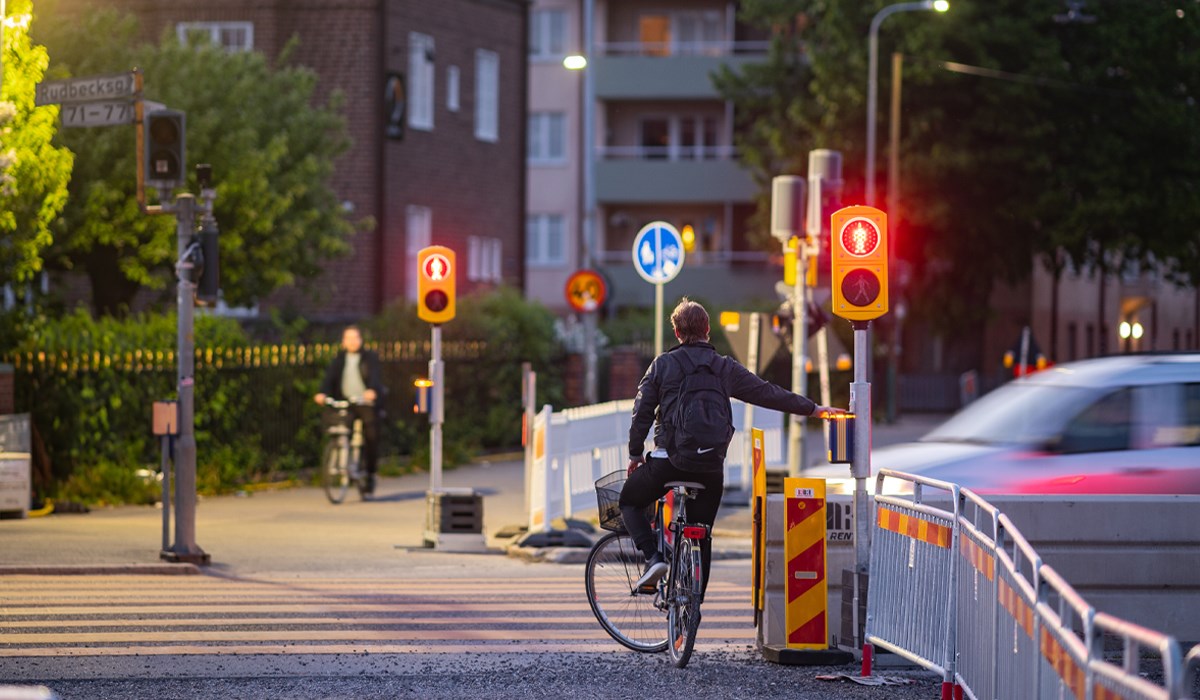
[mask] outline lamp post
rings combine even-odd
[[[582,7],[583,46],[581,55],[570,55],[564,58],[563,65],[568,69],[582,72],[583,85],[582,96],[582,163],[582,186],[583,194],[581,230],[582,266],[590,270],[594,264],[595,228],[594,143],[594,68],[588,66],[594,43],[594,0],[584,0]],[[596,331],[598,309],[584,312],[584,348],[585,371],[584,393],[586,402],[590,404],[598,403]]]
[[[878,32],[881,24],[888,17],[899,12],[929,10],[945,13],[949,8],[949,2],[945,0],[925,0],[921,2],[900,3],[883,8],[872,19],[869,32],[869,74],[868,78],[867,135],[866,190],[865,199],[867,206],[875,206],[875,178],[876,134],[878,51]]]

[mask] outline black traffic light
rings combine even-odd
[[[792,352],[792,341],[794,318],[791,300],[782,303],[772,319],[772,329],[782,340],[788,352]],[[806,306],[807,311],[806,320],[806,339],[812,337],[828,323],[829,317],[820,306],[810,299]]]
[[[153,187],[171,188],[181,186],[185,178],[186,158],[185,146],[186,136],[185,113],[174,110],[156,110],[145,115],[145,181]]]
[[[200,250],[200,262],[201,270],[197,284],[196,295],[197,301],[203,305],[210,306],[217,304],[219,296],[219,265],[218,228],[215,220],[210,217],[204,217],[196,237]]]

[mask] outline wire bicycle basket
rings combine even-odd
[[[599,516],[599,527],[604,530],[615,532],[627,532],[623,520],[619,500],[624,484],[627,479],[627,471],[623,469],[608,474],[597,480],[595,484]],[[655,504],[651,504],[645,511],[648,520],[653,524],[655,513]]]

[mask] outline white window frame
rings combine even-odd
[[[405,269],[412,273],[406,278],[406,296],[409,301],[417,302],[418,292],[418,257],[421,250],[431,245],[432,241],[432,209],[426,206],[414,205],[407,205],[405,215],[406,260]]]
[[[446,78],[447,80],[447,101],[446,106],[449,112],[458,112],[460,109],[460,70],[457,65],[452,65],[447,68]]]
[[[499,100],[499,56],[496,52],[484,49],[477,49],[475,61],[475,136],[477,140],[494,143],[498,141]]]
[[[176,34],[181,44],[187,45],[190,36],[195,33],[201,32],[207,32],[212,43],[223,48],[230,53],[250,51],[254,49],[254,23],[247,21],[221,21],[217,22],[192,21],[176,23]],[[245,39],[244,44],[228,44],[223,41],[225,31],[233,31],[235,30],[242,31]]]
[[[567,163],[566,113],[559,111],[529,111],[527,140],[528,144],[527,160],[530,165],[563,165]],[[559,126],[559,139],[555,143],[553,125],[556,120]]]
[[[530,18],[528,55],[531,61],[540,62],[560,62],[568,53],[567,27],[568,23],[567,11],[561,7],[532,10]]]
[[[567,216],[560,212],[528,214],[526,221],[526,265],[532,267],[553,268],[567,265]],[[558,234],[559,244],[557,254],[552,251],[551,238]],[[557,222],[557,230],[551,225]]]
[[[409,61],[408,90],[409,94],[408,117],[408,125],[414,129],[428,131],[434,129],[435,82],[434,59],[435,43],[432,36],[416,32],[409,32]]]
[[[498,283],[502,281],[501,267],[502,249],[502,241],[495,237],[468,236],[467,281]]]

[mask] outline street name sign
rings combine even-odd
[[[35,105],[40,106],[54,104],[70,104],[103,101],[132,100],[136,93],[134,72],[117,74],[85,77],[59,81],[42,82],[36,86]]]

